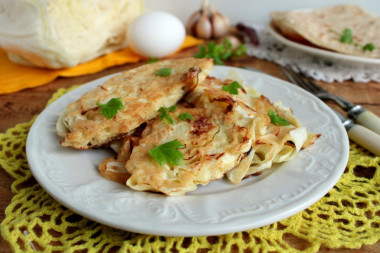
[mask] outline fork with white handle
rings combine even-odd
[[[307,90],[322,100],[330,100],[334,102],[344,110],[347,112],[349,118],[350,118],[357,123],[369,129],[378,134],[380,134],[380,118],[373,113],[365,109],[363,106],[354,104],[350,102],[343,98],[333,94],[319,86],[312,80],[303,74],[301,70],[296,65],[293,67],[297,68],[298,74],[289,66],[281,68],[283,72],[290,81]]]
[[[374,114],[366,110],[361,105],[355,105],[350,102],[331,93],[321,88],[310,79],[304,75],[298,74],[289,67],[281,67],[281,69],[289,81],[309,91],[322,100],[331,100],[338,104],[343,109],[347,111],[349,116],[353,117],[360,125],[355,124],[352,119],[348,119],[338,112],[333,110],[341,120],[347,132],[350,139],[374,154],[380,157],[380,119]]]

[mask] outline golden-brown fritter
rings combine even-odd
[[[266,97],[250,87],[244,85],[242,80],[239,80],[242,87],[238,91],[238,95],[230,95],[235,99],[245,104],[255,111],[262,114],[267,115],[270,110],[274,111],[288,122],[290,126],[280,126],[273,124],[268,124],[264,131],[255,131],[256,135],[252,144],[252,150],[242,162],[231,170],[227,172],[226,176],[232,183],[237,184],[244,178],[272,167],[273,163],[281,163],[292,159],[297,154],[300,149],[308,147],[320,136],[307,131],[293,114],[291,109],[284,106],[279,102],[273,103]],[[235,80],[240,78],[233,72],[228,75],[233,79],[220,80],[212,77],[208,77],[196,87],[197,88],[184,98],[190,102],[194,101],[198,98],[205,92],[212,90],[222,90],[223,86],[231,84]]]
[[[73,147],[77,149],[87,149],[104,145],[116,139],[119,139],[126,135],[145,122],[159,115],[157,111],[162,106],[169,107],[175,104],[188,92],[192,90],[209,74],[213,67],[213,63],[211,59],[205,59],[185,58],[181,59],[160,61],[152,64],[147,64],[137,68],[126,71],[110,79],[103,84],[85,94],[75,102],[67,106],[59,118],[57,124],[57,134],[65,139],[60,144],[65,147]],[[124,108],[118,112],[111,120],[100,113],[100,108],[97,103],[105,104],[113,98],[120,98],[121,98]],[[172,73],[168,76],[161,76],[157,75],[157,71],[163,68],[170,68]]]
[[[269,123],[269,117],[263,114],[258,113],[243,103],[233,98],[229,93],[218,90],[208,90],[195,100],[195,108],[179,108],[171,114],[174,121],[172,126],[165,121],[157,119],[151,126],[144,130],[143,136],[138,146],[134,147],[132,154],[126,164],[126,169],[131,175],[126,184],[135,190],[161,192],[167,195],[175,196],[182,195],[197,188],[198,184],[205,185],[211,181],[222,178],[226,172],[240,164],[250,154],[252,145],[255,140],[256,132],[263,132]],[[183,165],[172,166],[166,165],[160,166],[149,154],[149,150],[157,146],[178,139],[185,147],[181,151],[184,157]],[[178,115],[185,112],[193,114],[194,120],[179,120]],[[245,163],[247,167],[251,163]]]

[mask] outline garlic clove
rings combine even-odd
[[[210,39],[213,35],[213,30],[212,25],[209,19],[206,15],[202,14],[200,18],[198,20],[195,25],[195,33],[197,36],[198,37],[204,39]]]
[[[223,15],[218,12],[213,8],[212,10],[211,19],[212,26],[213,30],[213,37],[218,38],[219,38],[227,34],[229,30],[229,22],[227,18]]]
[[[194,12],[189,18],[187,22],[186,28],[188,33],[193,35],[194,33],[195,35],[195,26],[202,14],[202,11],[200,10],[195,12]]]
[[[234,50],[238,48],[242,43],[237,37],[230,35],[223,37],[220,41],[221,44],[224,40],[228,40],[231,44],[232,46],[232,50]]]

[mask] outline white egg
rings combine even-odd
[[[142,14],[138,17],[129,25],[128,29],[127,38],[128,46],[137,53],[143,56],[150,57],[158,57],[158,58],[166,56],[176,51],[180,47],[184,40],[186,32],[183,23],[178,18],[171,14],[159,11],[153,11]]]

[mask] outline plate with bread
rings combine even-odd
[[[271,21],[268,28],[270,34],[278,41],[292,48],[321,57],[353,63],[380,65],[380,18],[366,10],[358,6],[352,5],[339,5],[315,9],[303,9],[288,11],[275,11],[271,13]]]

